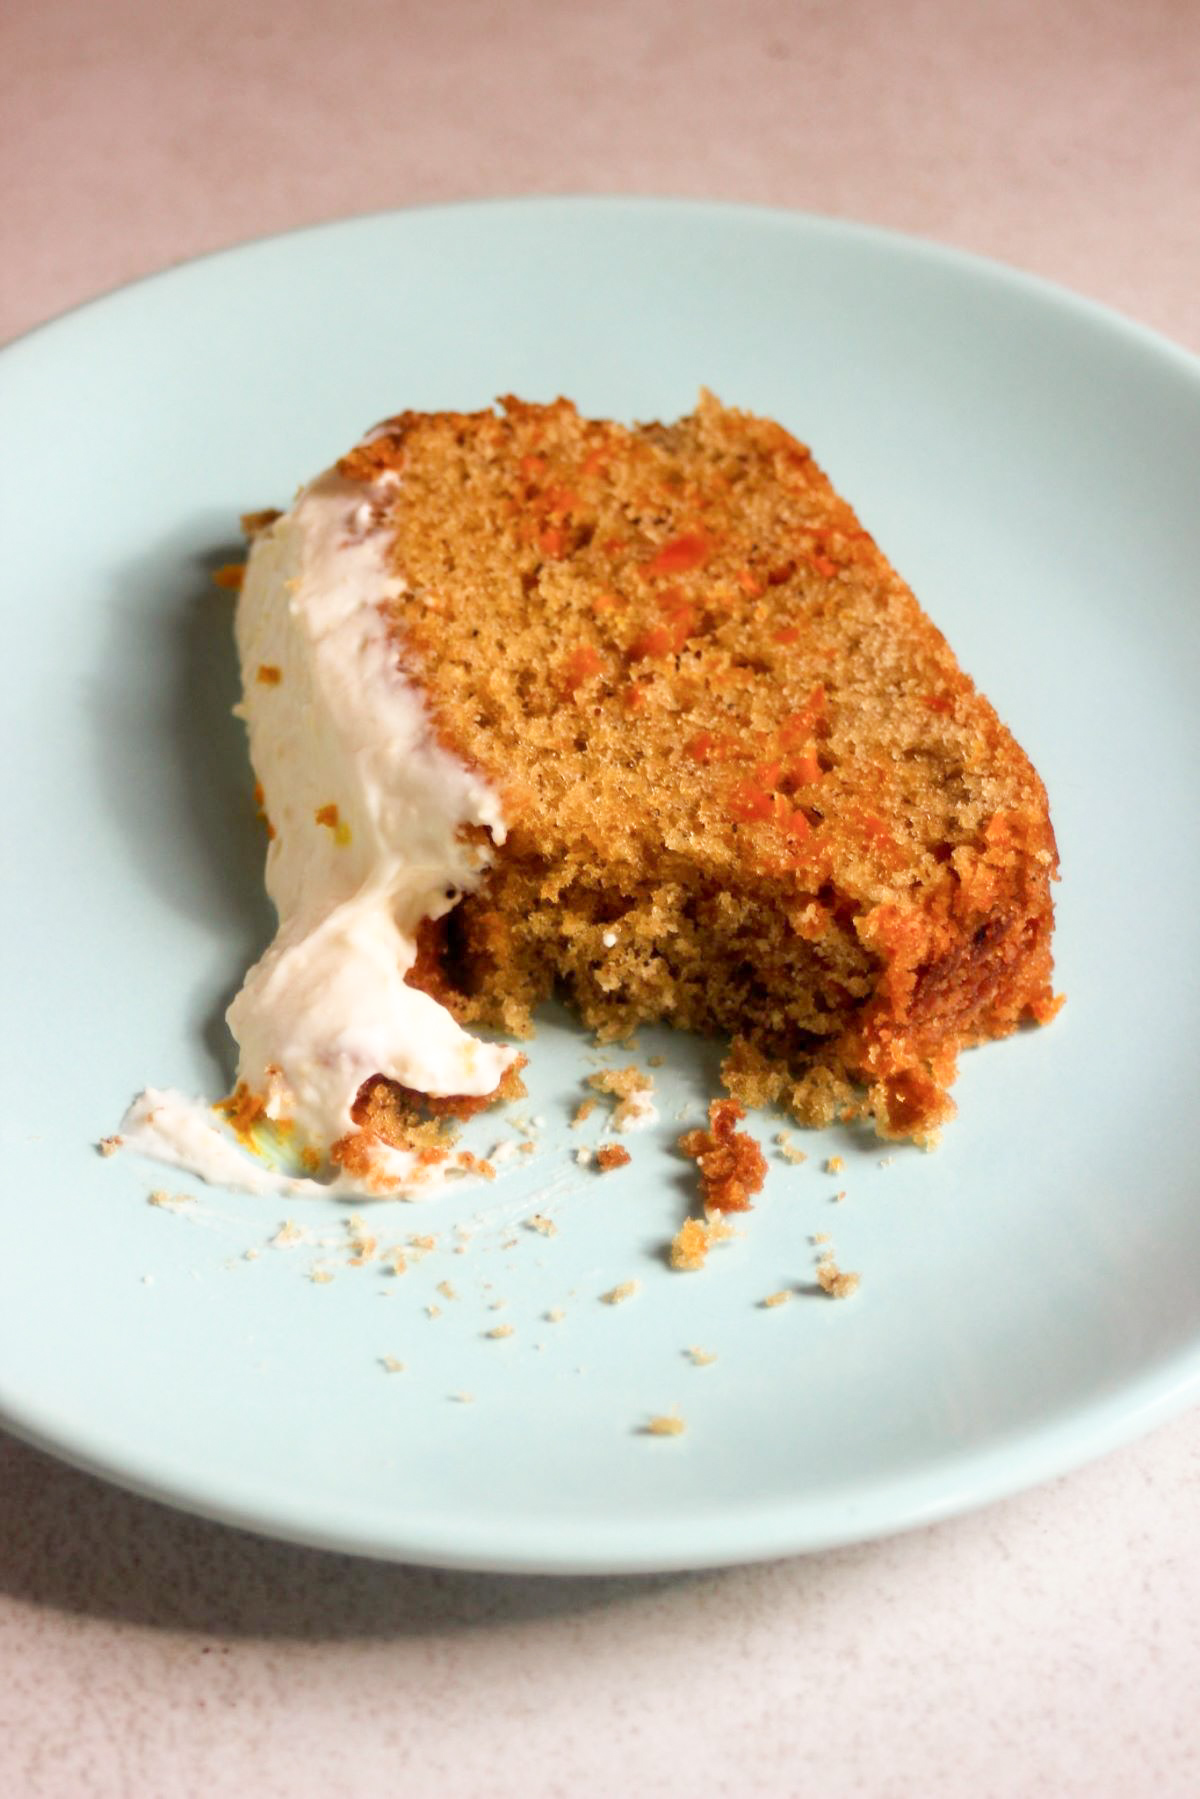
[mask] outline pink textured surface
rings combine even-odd
[[[1200,1565],[1194,1548],[1200,1421],[1195,1415],[1091,1469],[985,1514],[861,1550],[694,1579],[542,1582],[399,1570],[263,1543],[130,1498],[0,1439],[0,1792],[24,1795],[547,1795],[578,1793],[930,1796],[1191,1794],[1200,1789]],[[1200,14],[1192,0],[998,0],[994,3],[683,0],[443,0],[308,0],[262,12],[227,0],[9,1],[0,43],[1,339],[120,282],[225,243],[349,212],[506,191],[651,191],[768,201],[893,225],[997,256],[1079,288],[1200,350]]]

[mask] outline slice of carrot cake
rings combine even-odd
[[[280,916],[278,935],[228,1014],[241,1054],[234,1121],[291,1121],[299,1145],[367,1179],[385,1145],[414,1150],[430,1113],[468,1112],[515,1088],[518,1052],[474,1036],[473,1025],[528,1037],[535,1006],[557,989],[603,1040],[653,1020],[732,1039],[723,1078],[739,1102],[784,1104],[803,1124],[868,1112],[883,1136],[929,1139],[953,1108],[947,1093],[960,1049],[1053,1013],[1050,946],[1056,853],[1043,785],[1031,764],[809,451],[777,424],[726,408],[707,394],[687,419],[635,427],[583,419],[567,400],[470,414],[405,414],[384,423],[254,536],[236,619],[251,751],[269,834],[266,881]]]

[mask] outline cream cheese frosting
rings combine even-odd
[[[437,742],[422,694],[407,674],[385,610],[405,585],[389,565],[387,515],[400,499],[401,478],[389,470],[371,485],[329,471],[301,492],[294,506],[255,538],[237,608],[237,633],[250,751],[271,833],[264,879],[279,918],[276,938],[248,975],[226,1018],[239,1047],[238,1082],[265,1100],[268,1119],[291,1124],[290,1145],[324,1151],[355,1127],[351,1110],[363,1082],[380,1075],[426,1094],[481,1096],[493,1092],[517,1051],[471,1037],[439,1002],[404,980],[415,960],[420,921],[442,916],[479,882],[506,830],[499,797],[492,785]],[[197,1116],[227,1143],[208,1107],[150,1089],[132,1108],[121,1129],[128,1146],[204,1173]],[[370,1187],[401,1191],[430,1177],[408,1153],[380,1146]],[[230,1184],[229,1158],[213,1151],[218,1180]]]

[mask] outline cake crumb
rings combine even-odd
[[[526,1155],[531,1155],[535,1153],[536,1147],[532,1141],[525,1141],[519,1145],[519,1153]]]
[[[604,1303],[611,1305],[621,1304],[639,1292],[641,1284],[639,1280],[633,1279],[619,1284],[601,1296]]]
[[[747,1133],[737,1131],[735,1125],[746,1116],[744,1108],[734,1099],[716,1099],[709,1104],[709,1131],[698,1129],[685,1133],[678,1141],[683,1154],[696,1161],[700,1172],[702,1194],[706,1209],[722,1211],[743,1211],[751,1208],[750,1195],[761,1190],[767,1171],[767,1163],[757,1142]]]
[[[148,1196],[148,1202],[152,1207],[175,1211],[186,1205],[195,1203],[194,1195],[184,1192],[172,1194],[162,1189],[154,1189]]]
[[[589,1096],[584,1098],[578,1106],[571,1121],[571,1128],[576,1128],[585,1122],[595,1110],[597,1102],[594,1098]]]
[[[514,1326],[508,1323],[501,1323],[488,1330],[486,1334],[489,1339],[496,1340],[511,1338],[514,1334]]]
[[[773,1292],[761,1301],[762,1307],[766,1309],[774,1309],[790,1302],[793,1296],[790,1290],[785,1289]]]
[[[878,1166],[881,1168],[887,1168],[893,1166],[895,1161],[895,1156],[888,1155],[878,1160]]]
[[[843,1189],[836,1192],[834,1196],[834,1203],[841,1204],[847,1199],[847,1191]]]
[[[823,1231],[814,1233],[811,1240],[814,1245],[827,1244],[831,1242],[831,1237],[829,1233]]]
[[[801,1165],[807,1161],[807,1153],[795,1146],[790,1131],[783,1130],[777,1133],[775,1137],[775,1142],[784,1160],[793,1165]]]
[[[280,1249],[289,1248],[306,1241],[306,1232],[291,1220],[286,1220],[277,1230],[275,1234],[269,1241],[269,1247]]]
[[[843,1171],[845,1166],[844,1158],[839,1155],[834,1155],[827,1158],[825,1165],[825,1171],[829,1173],[839,1173]]]
[[[475,1396],[471,1393],[466,1391],[459,1391],[450,1395],[451,1400],[456,1403],[463,1404],[473,1404]]]
[[[703,1220],[688,1217],[670,1244],[669,1260],[671,1268],[682,1271],[695,1271],[705,1265],[710,1244],[708,1229]]]
[[[618,1103],[613,1113],[613,1126],[621,1132],[657,1122],[658,1113],[649,1096],[653,1089],[653,1079],[631,1064],[623,1068],[605,1070],[588,1077],[589,1084],[598,1091],[618,1099]]]
[[[700,1367],[712,1365],[717,1359],[716,1354],[696,1346],[692,1346],[685,1352],[693,1364]]]
[[[679,1271],[694,1271],[704,1267],[710,1247],[728,1240],[735,1234],[732,1227],[719,1218],[705,1220],[688,1217],[670,1244],[669,1254],[670,1267]]]
[[[677,1410],[670,1413],[651,1415],[645,1427],[646,1434],[661,1437],[678,1437],[686,1431],[686,1423]]]
[[[566,1314],[564,1308],[557,1306],[549,1309],[545,1314],[546,1321],[553,1323],[558,1323],[564,1321]]]
[[[526,1221],[527,1228],[537,1232],[545,1237],[551,1237],[557,1235],[559,1229],[553,1219],[541,1213],[534,1213]]]
[[[436,1290],[448,1301],[456,1301],[459,1297],[456,1290],[447,1278],[438,1283]]]
[[[250,1247],[245,1250],[243,1259],[247,1261],[256,1261],[259,1257],[259,1253],[258,1248]]]
[[[383,1252],[383,1258],[391,1273],[395,1276],[399,1276],[405,1273],[408,1265],[406,1256],[402,1247],[397,1245]]]
[[[657,1069],[666,1065],[666,1057],[662,1055],[652,1055],[647,1058],[647,1063],[649,1067]]]
[[[430,1319],[436,1319],[442,1315],[442,1308],[434,1302],[428,1302],[425,1308],[427,1314]]]
[[[389,1373],[405,1372],[406,1364],[390,1354],[379,1358],[382,1367]]]
[[[346,1223],[350,1251],[349,1266],[360,1267],[365,1265],[375,1257],[378,1245],[375,1237],[369,1233],[362,1217],[354,1213]]]
[[[590,1147],[582,1146],[575,1153],[575,1160],[578,1165],[582,1167],[589,1166],[594,1159],[594,1152]]]
[[[124,1139],[119,1135],[115,1134],[101,1138],[96,1146],[101,1157],[110,1157],[122,1147]]]
[[[322,1267],[318,1267],[311,1270],[308,1277],[313,1284],[329,1284],[334,1278],[332,1272]]]
[[[816,1274],[819,1285],[826,1294],[835,1299],[849,1298],[859,1290],[861,1277],[857,1272],[843,1271],[838,1268],[831,1253],[818,1262]]]
[[[595,1153],[595,1162],[601,1172],[607,1172],[629,1164],[632,1159],[629,1151],[621,1145],[613,1144],[605,1144],[598,1147]]]

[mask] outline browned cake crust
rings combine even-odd
[[[395,640],[406,671],[424,688],[440,739],[500,789],[510,833],[482,887],[426,932],[413,976],[464,1019],[528,1035],[533,1007],[558,987],[603,1040],[653,1020],[732,1037],[725,1084],[745,1104],[781,1103],[807,1124],[866,1109],[883,1135],[927,1138],[953,1109],[946,1092],[961,1048],[1053,1014],[1050,884],[1058,865],[1045,792],[1032,765],[807,449],[776,424],[725,408],[709,395],[678,424],[634,427],[584,420],[565,399],[543,407],[506,399],[501,413],[400,415],[339,465],[352,479],[399,471],[392,558],[407,587],[393,607]]]

